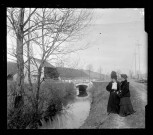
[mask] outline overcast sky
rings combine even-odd
[[[93,18],[89,27],[85,32],[87,34],[78,42],[76,42],[76,45],[88,43],[90,43],[91,47],[86,50],[81,51],[74,54],[71,54],[70,56],[72,60],[79,58],[80,58],[80,63],[81,67],[79,68],[84,68],[85,70],[88,64],[92,64],[93,66],[94,71],[97,71],[100,66],[102,67],[103,71],[103,73],[109,73],[113,70],[117,70],[120,69],[122,73],[128,73],[129,69],[134,71],[135,67],[134,66],[134,55],[135,49],[138,53],[138,48],[136,48],[136,44],[140,44],[141,45],[140,50],[140,71],[144,74],[147,70],[147,39],[146,34],[144,30],[144,18],[141,13],[140,10],[129,8],[131,9],[127,9],[121,8],[123,9],[94,9]],[[138,56],[137,58],[137,71],[138,69]]]
[[[93,17],[92,24],[89,28],[88,33],[83,40],[78,43],[78,44],[84,41],[84,42],[87,41],[91,43],[92,47],[91,47],[86,50],[78,52],[76,56],[81,58],[82,63],[86,63],[84,64],[86,69],[86,65],[91,64],[93,65],[95,71],[97,71],[100,65],[103,69],[103,72],[111,72],[112,70],[116,70],[120,69],[122,73],[128,73],[130,69],[131,70],[135,70],[134,52],[136,51],[138,53],[138,46],[136,49],[136,44],[140,44],[141,45],[140,50],[140,70],[142,73],[146,72],[147,68],[147,52],[146,34],[144,30],[144,19],[142,15],[140,14],[139,10],[129,9],[96,9],[95,8]],[[136,62],[137,64],[137,71],[138,69],[138,55],[137,56]]]

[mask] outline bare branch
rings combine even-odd
[[[8,58],[6,59],[12,60],[16,62],[18,61],[15,59]]]
[[[16,35],[17,31],[16,33],[16,28],[14,23],[13,20],[12,21],[10,17],[12,16],[9,17],[7,14],[7,17],[9,20],[12,26],[15,33]]]
[[[28,17],[26,21],[24,22],[23,27],[25,26],[30,19],[33,14],[34,14],[37,9],[36,7]]]

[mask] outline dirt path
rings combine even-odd
[[[129,91],[133,90],[132,93],[136,95],[133,95],[132,99],[133,101],[135,100],[139,102],[139,107],[141,107],[145,112],[145,107],[147,103],[147,90],[146,92],[147,87],[146,85],[132,81],[130,81],[130,85],[134,88]],[[131,120],[129,119],[132,118],[132,115],[127,117],[121,117],[118,115],[114,115],[114,119],[113,117],[112,122],[114,126],[111,128],[133,128],[132,124],[128,124],[130,123],[127,121]],[[136,114],[135,115],[135,116],[139,114],[138,113]],[[135,110],[137,109],[135,106]]]
[[[131,128],[127,125],[125,117],[121,117],[118,115],[117,115],[114,120],[114,121],[116,124],[117,125],[113,128]]]
[[[143,84],[132,81],[130,81],[130,90],[132,97],[131,95],[131,99],[134,110],[136,110],[136,113],[132,115],[125,117],[121,117],[118,115],[112,114],[112,115],[108,121],[106,121],[106,127],[104,124],[102,128],[104,127],[109,128],[140,128],[138,127],[144,128],[145,126],[145,107],[147,103],[147,86]],[[110,124],[107,124],[108,123]]]
[[[134,87],[137,93],[139,99],[142,103],[143,108],[145,108],[145,105],[147,105],[147,86],[143,84],[139,83],[137,83],[132,81],[130,82],[131,86],[133,86]]]
[[[130,86],[131,100],[133,107],[136,112],[136,113],[133,114],[126,117],[122,117],[116,114],[111,114],[109,115],[108,116],[106,111],[109,94],[106,90],[105,88],[106,88],[107,83],[103,83],[102,85],[95,85],[95,86],[97,89],[95,95],[94,93],[95,100],[92,106],[90,107],[92,108],[88,117],[85,123],[81,128],[85,128],[104,129],[112,129],[117,128],[115,129],[132,128],[145,128],[145,107],[147,103],[147,86],[143,84],[131,81],[128,82],[130,82]]]
[[[117,128],[115,129],[126,128],[132,128],[127,124],[126,119],[125,117],[121,117],[117,114],[110,114],[106,120],[106,122],[105,120],[101,126],[98,126],[98,129],[114,129]]]

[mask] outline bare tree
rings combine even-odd
[[[12,56],[16,57],[17,61],[17,95],[16,99],[19,99],[18,97],[22,97],[22,96],[24,92],[24,87],[23,89],[24,81],[24,60],[23,56],[26,56],[24,52],[26,52],[23,50],[27,50],[28,64],[29,65],[30,65],[29,58],[30,58],[29,54],[29,50],[30,40],[34,40],[34,39],[39,37],[35,37],[31,39],[29,37],[31,31],[35,29],[35,30],[39,27],[39,23],[35,23],[35,25],[30,26],[31,17],[35,14],[36,8],[31,12],[31,9],[29,9],[29,13],[27,13],[27,9],[23,8],[8,8],[7,11],[7,24],[8,32],[12,34],[11,36],[15,38],[16,40],[16,53],[14,50],[13,53],[9,53],[13,55]],[[30,84],[31,86],[30,76],[30,72],[28,73],[29,79]],[[24,45],[27,44],[27,49],[25,49]],[[18,101],[19,104],[21,100],[22,101],[22,98],[20,98],[20,101]],[[30,66],[28,66],[28,67],[30,71]],[[27,36],[27,41],[26,39]],[[27,25],[28,24],[30,25]],[[16,102],[15,103],[16,105]]]
[[[67,54],[69,55],[62,55],[62,57],[58,58],[56,62],[56,67],[60,67],[63,72],[67,72],[65,71],[68,70],[68,73],[71,74],[72,72],[73,75],[72,75],[74,78],[74,74],[73,74],[74,70],[72,69],[79,70],[80,58],[81,57],[74,58],[76,57],[72,57],[71,59],[71,55]]]
[[[18,86],[18,93],[23,92],[24,74],[23,69],[24,71],[24,58],[23,60],[24,52],[24,45],[27,44],[27,50],[25,52],[27,51],[27,55],[28,63],[30,63],[28,58],[33,59],[34,63],[36,63],[34,58],[32,58],[33,57],[29,55],[29,47],[30,43],[35,45],[35,47],[39,48],[41,57],[41,62],[39,66],[37,66],[38,73],[37,82],[37,92],[36,97],[38,102],[39,96],[39,92],[41,81],[42,83],[41,77],[41,73],[44,62],[50,59],[50,56],[57,56],[74,52],[80,50],[86,49],[88,46],[88,44],[80,47],[73,46],[75,47],[70,46],[73,44],[68,44],[68,42],[73,42],[79,39],[79,38],[81,34],[80,33],[83,29],[87,27],[88,24],[91,19],[90,13],[85,9],[47,9],[49,8],[36,9],[30,10],[32,9],[16,8],[8,8],[7,11],[7,19],[9,20],[8,27],[8,31],[13,30],[13,33],[15,33],[17,41],[16,52],[17,57],[18,73],[18,80],[17,78]],[[28,77],[29,75],[30,77],[30,71],[29,73]]]
[[[80,57],[76,58],[74,57],[70,58],[72,57],[69,55],[62,55],[62,57],[58,57],[56,60],[55,58],[56,62],[55,62],[57,67],[64,67],[69,68],[78,69],[78,68],[80,61]]]
[[[19,99],[21,100],[18,100],[18,103],[16,102],[15,105],[17,107],[19,103],[24,103],[20,101],[22,101],[22,96],[22,95],[24,91],[23,87],[24,81],[24,69],[23,62],[24,64],[23,55],[23,32],[24,16],[24,8],[20,8],[22,9],[19,9],[17,18],[15,21],[14,14],[14,9],[8,9],[8,11],[9,15],[7,16],[12,26],[10,26],[14,31],[16,35],[17,39],[16,53],[17,61],[17,71],[18,75],[17,80],[17,93],[16,101],[17,101],[17,99]],[[20,97],[21,97],[21,98],[17,98]]]
[[[24,44],[27,44],[27,48],[29,45],[29,41],[25,40],[25,38],[28,34],[28,38],[30,33],[34,28],[37,28],[39,23],[36,24],[32,26],[30,26],[31,17],[33,16],[36,10],[36,8],[31,12],[27,15],[27,10],[24,8],[8,8],[7,11],[7,26],[8,30],[7,32],[12,34],[11,36],[15,38],[16,40],[16,53],[14,50],[13,56],[16,57],[17,61],[17,95],[16,100],[17,98],[18,100],[20,96],[21,97],[19,102],[19,100],[17,104],[19,104],[21,100],[22,102],[22,96],[24,92],[24,87],[23,89],[24,81],[24,57],[23,59],[24,53]],[[27,25],[29,21],[29,25],[27,27]],[[29,51],[30,50],[26,51],[29,52]],[[29,56],[28,53],[27,55]],[[27,43],[28,41],[28,45]],[[15,103],[16,105],[16,102]]]
[[[88,66],[87,64],[87,69],[89,73],[89,83],[91,79],[91,71],[93,71],[93,67],[90,63]]]
[[[86,79],[86,77],[84,78],[83,74],[84,74],[85,61],[84,60],[81,61],[81,60],[79,60],[78,68],[81,71],[81,79],[82,79],[82,81],[84,81],[84,79]],[[84,78],[84,79],[83,79]]]
[[[102,79],[102,70],[101,65],[98,69],[98,73],[100,74],[100,77],[98,78]]]
[[[133,78],[133,71],[131,70],[129,70],[129,77],[132,78]]]
[[[27,37],[28,35],[27,39],[28,37],[27,46],[27,56],[28,66],[27,71],[28,69],[28,79],[30,86],[30,90],[32,90],[32,86],[31,77],[30,62],[32,56],[30,56],[30,33],[29,31]],[[30,28],[30,21],[28,21],[28,28]],[[31,13],[31,9],[29,9],[29,17]]]
[[[87,26],[88,21],[86,20],[88,19],[90,14],[84,11],[85,10],[70,9],[47,9],[43,8],[45,9],[40,9],[41,11],[41,15],[38,11],[37,14],[37,20],[41,21],[40,25],[42,26],[40,31],[39,32],[34,31],[34,34],[41,37],[41,39],[37,39],[33,41],[39,46],[39,47],[41,51],[41,63],[38,69],[37,88],[37,101],[39,96],[39,91],[41,82],[40,77],[41,79],[41,72],[43,63],[51,56],[52,56],[71,53],[86,48],[86,46],[84,46],[80,48],[73,48],[63,43],[67,42],[71,42],[77,39],[78,39],[80,31]]]

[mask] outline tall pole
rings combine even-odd
[[[83,70],[81,68],[81,78],[83,82],[83,78],[82,74]]]
[[[89,71],[89,83],[90,81],[90,69]]]
[[[134,59],[135,57],[135,77],[137,75],[136,70],[136,56],[137,54],[135,49],[134,57],[135,55]]]
[[[103,69],[101,69],[101,78],[99,79],[102,79],[102,75]]]
[[[139,61],[139,77],[138,77],[140,80],[140,44],[138,42],[137,47],[138,45],[138,49]]]

